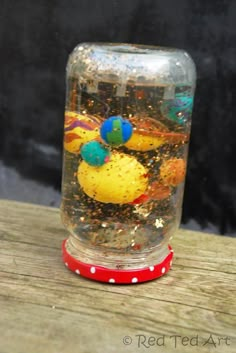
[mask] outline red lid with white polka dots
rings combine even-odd
[[[141,269],[133,269],[127,270],[113,269],[86,263],[80,261],[71,256],[67,251],[65,245],[67,240],[65,240],[62,245],[63,256],[63,260],[66,266],[72,271],[78,275],[97,281],[111,283],[122,284],[127,284],[138,283],[152,280],[161,276],[168,272],[172,265],[173,251],[169,245],[169,253],[164,260],[160,263]]]

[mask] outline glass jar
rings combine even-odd
[[[77,46],[69,57],[67,69],[67,84],[64,143],[64,160],[62,190],[61,218],[70,236],[63,243],[63,258],[66,266],[77,274],[99,281],[114,283],[136,283],[154,279],[166,273],[171,268],[173,253],[169,242],[180,223],[191,121],[196,75],[195,66],[191,58],[185,51],[171,48],[126,44],[98,43],[84,43]]]

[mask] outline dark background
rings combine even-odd
[[[195,61],[197,67],[198,79],[195,102],[184,205],[183,222],[195,227],[199,224],[204,229],[209,229],[224,234],[236,234],[236,191],[235,142],[236,126],[234,97],[236,92],[236,1],[232,0],[107,0],[49,0],[34,1],[26,0],[0,0],[0,185],[0,197],[16,199],[58,206],[60,197],[62,143],[65,94],[65,69],[68,55],[78,43],[88,41],[126,42],[177,47],[187,50]]]

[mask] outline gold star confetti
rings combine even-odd
[[[159,219],[156,219],[155,223],[155,227],[158,228],[162,228],[164,225],[163,226],[164,222],[162,218]]]
[[[135,213],[144,217],[145,218],[147,218],[149,216],[150,212],[149,210],[142,206],[137,206],[136,204],[135,208],[136,209],[132,212]]]

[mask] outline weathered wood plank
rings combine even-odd
[[[236,352],[236,316],[235,281],[236,263],[234,257],[236,246],[236,239],[181,230],[177,233],[172,242],[176,254],[173,269],[165,276],[158,280],[143,284],[126,286],[109,285],[90,281],[69,272],[64,266],[61,260],[61,242],[65,235],[65,231],[61,225],[58,210],[39,206],[5,201],[0,201],[0,305],[1,309],[0,322],[0,353],[57,352],[81,353],[92,352],[160,352],[232,352]],[[192,343],[196,345],[181,343],[180,338],[170,338],[170,334],[190,337],[199,335]],[[162,347],[155,344],[149,348],[147,339],[151,336],[158,338]],[[124,336],[130,336],[133,341],[129,346],[122,342]],[[221,338],[229,337],[228,341],[217,341]],[[137,337],[141,334],[147,336],[144,343],[144,336]]]

